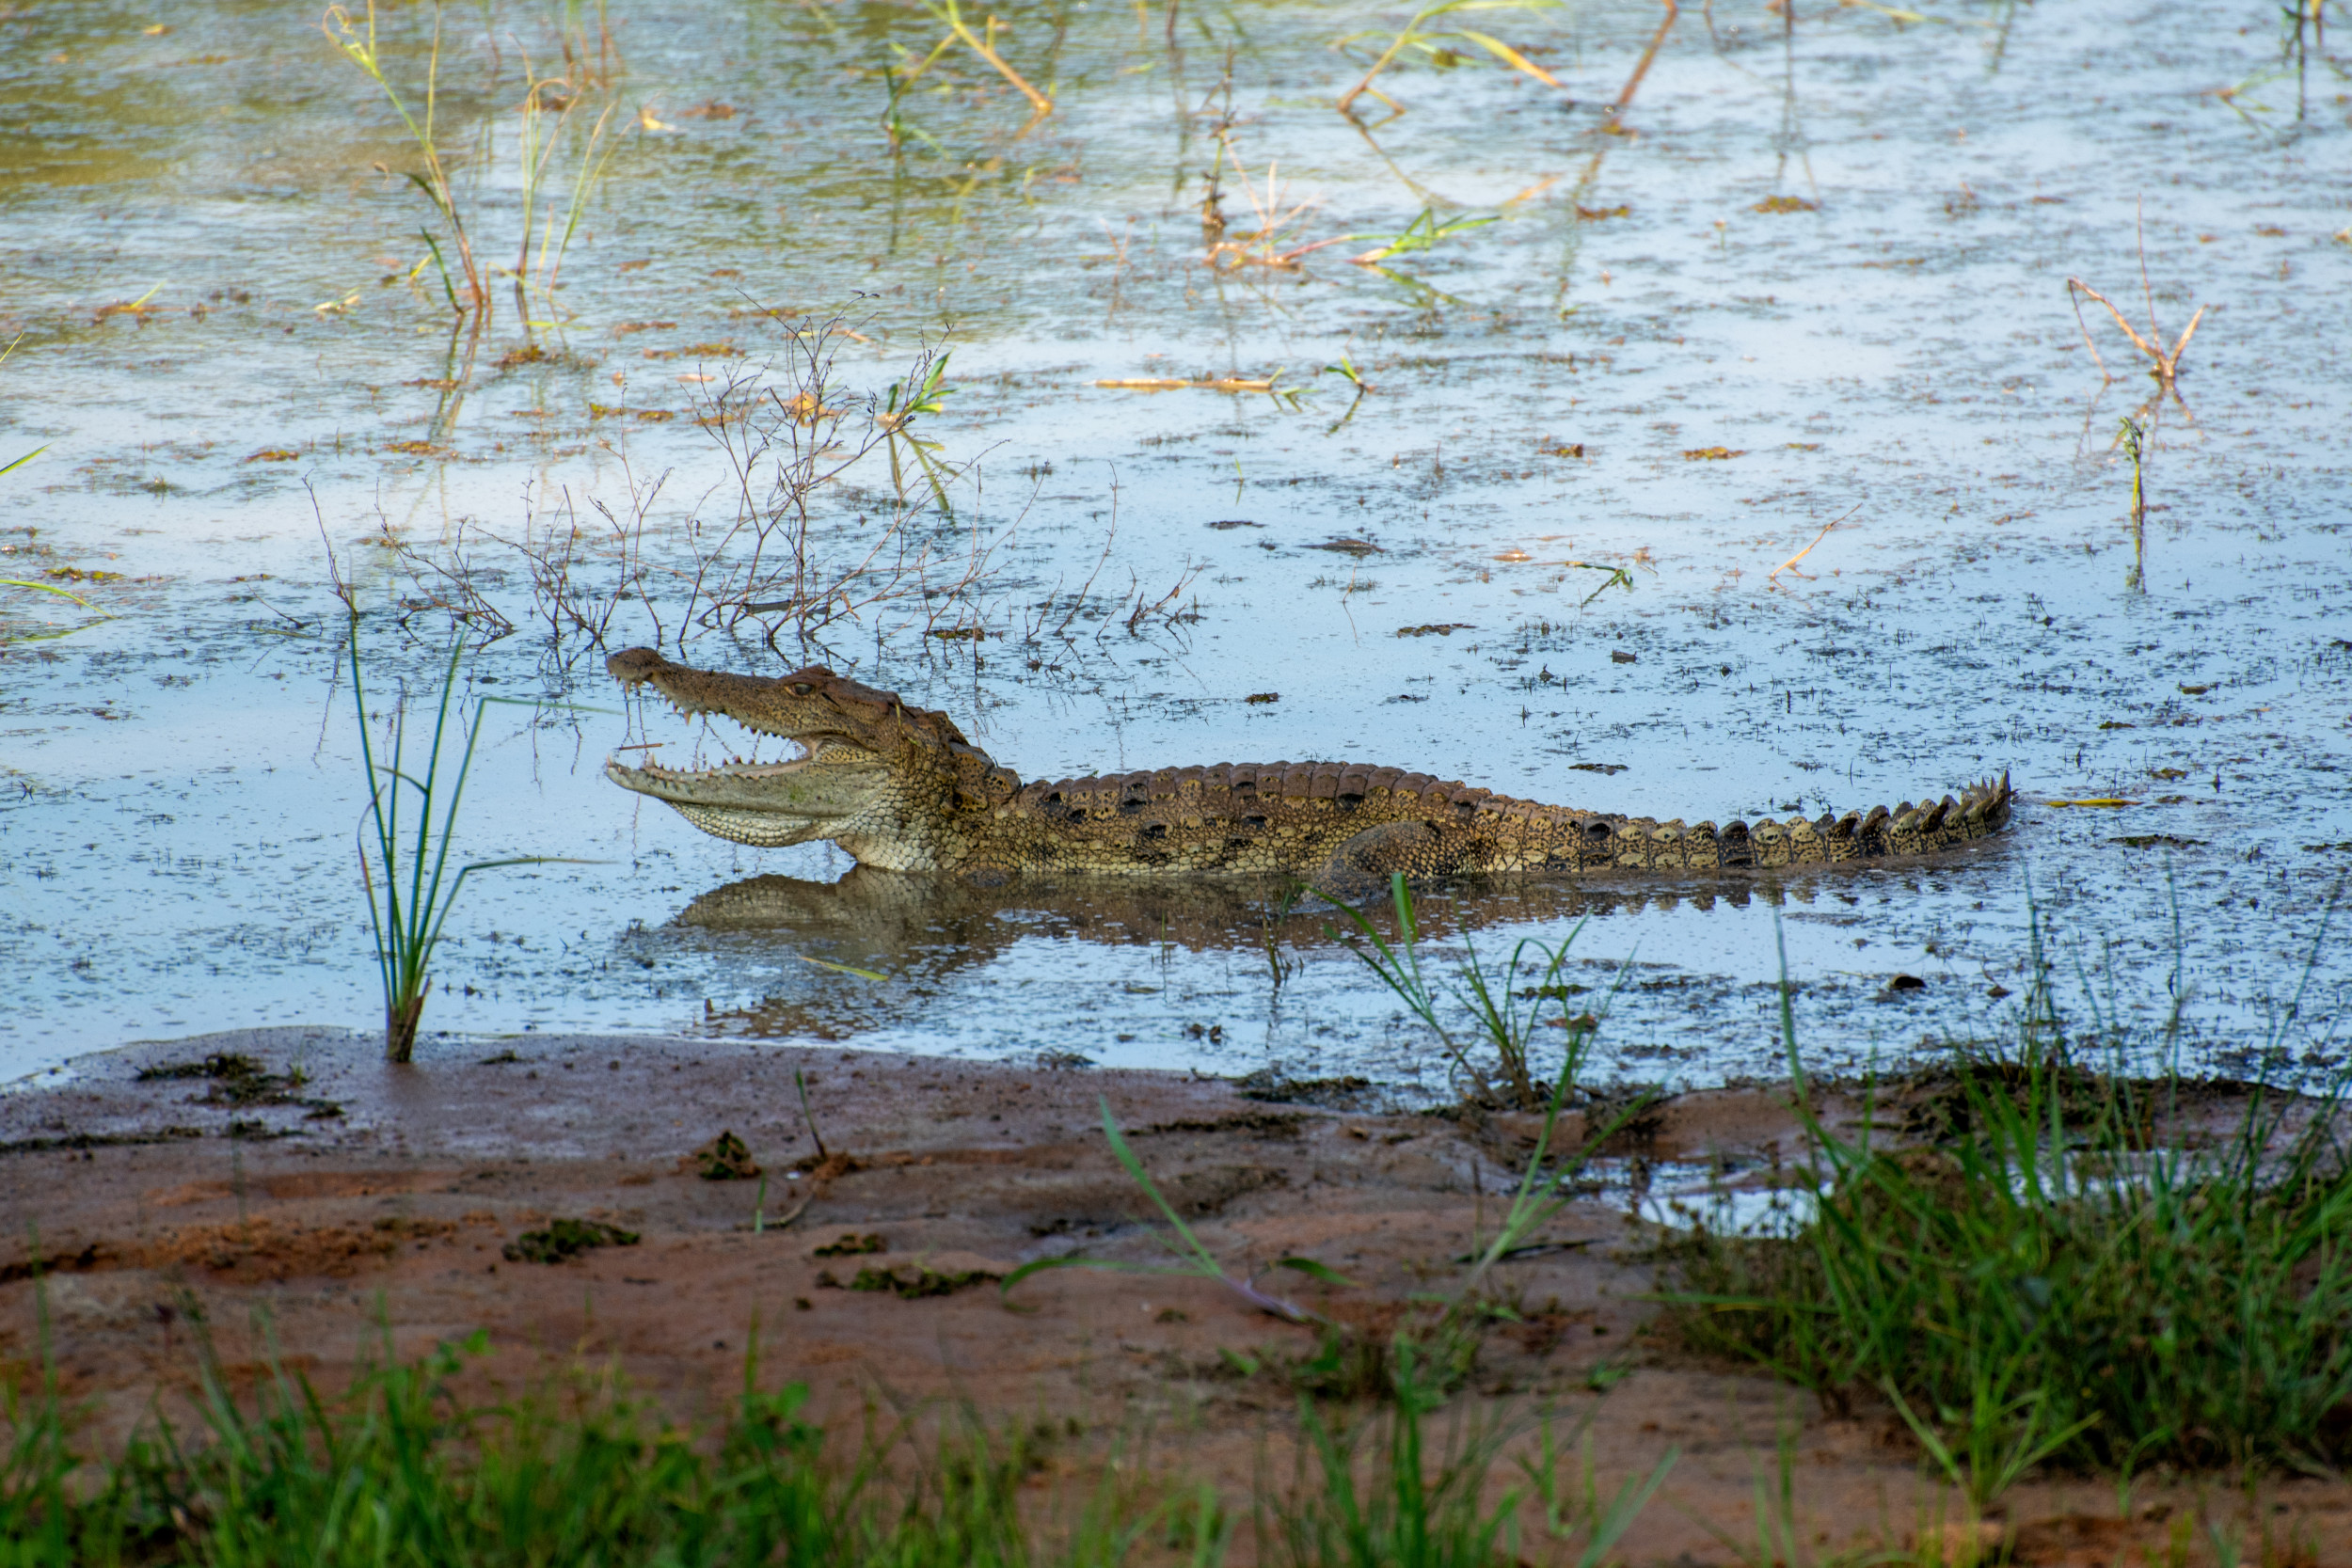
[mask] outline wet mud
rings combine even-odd
[[[1105,1101],[1165,1195],[1229,1269],[1343,1324],[1380,1334],[1455,1280],[1536,1134],[1532,1117],[1351,1113],[1244,1097],[1231,1084],[1170,1073],[1025,1069],[790,1047],[548,1037],[492,1057],[426,1050],[409,1070],[374,1065],[355,1037],[288,1029],[140,1049],[86,1061],[72,1088],[0,1100],[1,1225],[38,1241],[0,1253],[0,1358],[36,1354],[34,1291],[44,1291],[60,1387],[108,1434],[189,1408],[199,1342],[209,1340],[232,1389],[285,1369],[332,1389],[373,1355],[415,1354],[485,1327],[494,1349],[479,1374],[512,1388],[548,1368],[612,1362],[679,1419],[716,1414],[738,1393],[755,1331],[761,1379],[808,1383],[818,1414],[855,1424],[863,1409],[1013,1411],[1101,1442],[1148,1440],[1154,1464],[1248,1492],[1320,1361],[1316,1330],[1282,1323],[1212,1280],[1062,1268],[1000,1288],[1023,1261],[1074,1253],[1143,1265],[1166,1261],[1165,1228],[1099,1132]],[[1661,1104],[1608,1144],[1579,1200],[1497,1268],[1495,1290],[1511,1309],[1485,1331],[1453,1419],[1552,1411],[1556,1432],[1581,1431],[1603,1490],[1678,1451],[1673,1473],[1623,1547],[1632,1562],[1722,1562],[1755,1529],[1756,1487],[1784,1443],[1803,1477],[1793,1525],[1821,1554],[1915,1544],[1943,1507],[1892,1412],[1861,1407],[1838,1418],[1749,1371],[1679,1358],[1646,1333],[1659,1238],[1686,1180],[1734,1194],[1765,1194],[1804,1149],[1785,1089],[1704,1091]],[[2337,1481],[2265,1481],[2244,1496],[2147,1477],[2120,1514],[2110,1482],[2055,1478],[2025,1483],[2003,1497],[1998,1521],[2024,1564],[2161,1560],[2182,1520],[2213,1521],[2315,1565],[2351,1561],[2352,1496]],[[156,1070],[230,1053],[311,1082],[346,1109],[331,1125],[274,1106],[246,1133],[191,1081]],[[767,1179],[709,1180],[704,1155],[723,1124]],[[1311,1257],[1352,1284],[1261,1272],[1282,1256]],[[1832,1088],[1818,1102],[1830,1126],[1852,1131],[1861,1103]],[[2190,1111],[2224,1125],[2242,1101],[2225,1085]],[[151,1144],[97,1141],[183,1124],[198,1135]],[[25,1151],[27,1138],[71,1132],[88,1146]],[[1932,1108],[1949,1087],[1925,1083],[1908,1103]]]

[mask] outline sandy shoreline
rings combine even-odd
[[[983,1411],[1073,1414],[1098,1430],[1152,1421],[1170,1463],[1246,1487],[1261,1444],[1288,1426],[1296,1395],[1273,1377],[1242,1375],[1222,1352],[1305,1355],[1314,1338],[1206,1281],[1063,1269],[1023,1282],[1009,1302],[986,1276],[1072,1248],[1144,1262],[1164,1257],[1142,1195],[1111,1157],[1098,1122],[1105,1100],[1154,1177],[1233,1271],[1295,1253],[1357,1280],[1353,1291],[1280,1275],[1282,1291],[1341,1320],[1375,1324],[1455,1278],[1475,1226],[1490,1225],[1534,1129],[1529,1117],[1362,1114],[1248,1098],[1228,1081],[1179,1074],[1032,1067],[691,1040],[523,1036],[492,1047],[439,1045],[408,1069],[383,1065],[371,1036],[289,1028],[145,1045],[79,1059],[70,1082],[0,1097],[0,1183],[11,1240],[0,1253],[0,1355],[22,1366],[39,1354],[32,1261],[38,1245],[62,1386],[117,1436],[192,1381],[190,1315],[200,1315],[235,1377],[259,1375],[264,1337],[324,1386],[347,1378],[385,1321],[402,1355],[485,1328],[501,1376],[577,1356],[611,1362],[681,1418],[707,1415],[738,1389],[755,1322],[764,1382],[806,1381],[819,1412],[850,1413],[871,1400],[967,1399]],[[1752,1541],[1754,1481],[1773,1467],[1776,1423],[1799,1423],[1800,1502],[1822,1550],[1905,1543],[1935,1504],[1911,1443],[1884,1413],[1831,1420],[1805,1395],[1740,1369],[1677,1360],[1641,1336],[1654,1277],[1622,1197],[1602,1194],[1560,1214],[1537,1250],[1498,1271],[1520,1319],[1488,1335],[1462,1404],[1585,1418],[1604,1485],[1681,1450],[1674,1475],[1627,1543],[1630,1561],[1731,1561],[1715,1529]],[[2199,1488],[2142,1485],[2130,1521],[2096,1480],[2031,1483],[2005,1499],[2024,1561],[2107,1563],[2130,1543],[2156,1551]],[[1661,1164],[1725,1157],[1760,1170],[1802,1152],[1783,1089],[1690,1094],[1666,1103],[1611,1152]],[[2325,1545],[2312,1562],[2352,1562],[2352,1487],[2295,1481],[2261,1490]],[[513,1260],[504,1249],[557,1217],[591,1221],[639,1236],[553,1265]],[[742,1138],[769,1181],[702,1178],[692,1153],[724,1130]],[[941,1295],[847,1289],[863,1268],[912,1291],[977,1275]],[[831,1163],[821,1165],[792,1081],[801,1070]],[[815,1255],[849,1236],[878,1250]]]

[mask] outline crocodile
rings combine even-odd
[[[1944,798],[1818,817],[1686,823],[1535,803],[1413,771],[1343,762],[1216,764],[1026,783],[969,741],[951,719],[816,665],[772,678],[695,670],[642,647],[610,657],[607,671],[627,688],[649,687],[683,715],[720,714],[750,731],[797,742],[804,755],[786,762],[734,762],[696,770],[607,761],[612,783],[668,803],[700,830],[740,844],[770,847],[829,839],[866,866],[953,875],[988,886],[1027,873],[1126,877],[1252,876],[1295,879],[1327,896],[1352,901],[1383,888],[1396,872],[1416,880],[1461,874],[1711,870],[1883,862],[1934,853],[1997,832],[2009,820],[2013,796],[2006,773]]]

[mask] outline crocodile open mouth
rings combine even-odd
[[[700,824],[707,813],[723,813],[731,820],[751,813],[772,818],[763,826],[763,837],[787,832],[797,840],[852,815],[867,804],[888,777],[882,758],[835,736],[784,736],[801,755],[771,761],[731,759],[705,767],[671,766],[656,760],[625,761],[618,752],[608,758],[603,770],[612,784],[678,807]],[[685,718],[717,713],[744,723],[723,709],[673,700],[669,705]]]

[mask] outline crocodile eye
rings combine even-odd
[[[793,696],[804,698],[810,696],[815,689],[812,683],[804,682],[797,682],[789,685],[788,689]]]

